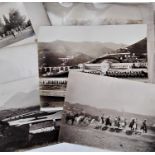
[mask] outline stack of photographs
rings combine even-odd
[[[146,97],[141,97],[141,94],[145,94],[145,90],[153,92],[154,86],[148,83],[154,82],[154,30],[153,11],[152,4],[129,4],[75,3],[44,3],[48,15],[52,26],[50,27],[41,27],[39,32],[38,43],[39,79],[39,83],[41,107],[44,109],[61,110],[64,106],[64,111],[62,117],[62,123],[59,140],[63,142],[75,143],[93,146],[116,151],[154,151],[154,122],[153,95],[152,93]],[[127,90],[132,91],[132,86],[135,91],[132,92],[133,100],[131,101]],[[142,99],[137,101],[138,95]],[[140,139],[141,143],[135,143]],[[148,101],[145,104],[143,100]],[[141,106],[145,107],[140,110]],[[133,95],[138,93],[136,97]],[[92,143],[91,139],[95,139]]]
[[[58,142],[58,138],[61,116],[61,112],[57,111],[40,111],[40,106],[38,80],[38,64],[36,37],[37,31],[40,25],[50,25],[46,22],[44,23],[41,21],[46,21],[46,19],[41,19],[37,17],[37,15],[40,17],[47,15],[36,13],[36,9],[40,8],[40,12],[45,12],[42,3],[38,3],[34,4],[29,7],[29,3],[25,5],[24,3],[0,3],[0,70],[1,75],[0,78],[0,151],[13,151],[29,149],[33,147],[45,145]],[[31,21],[34,17],[35,16],[39,19],[36,21]],[[33,15],[28,11],[32,9],[34,14]]]
[[[107,73],[110,76],[124,77],[126,76],[130,78],[136,79],[147,82],[154,82],[154,60],[153,56],[154,50],[154,37],[153,8],[151,3],[108,3],[61,3],[55,2],[53,3],[44,3],[45,8],[50,21],[52,26],[41,29],[40,30],[38,42],[38,53],[39,67],[40,89],[41,107],[44,109],[62,109],[63,103],[64,103],[65,91],[67,84],[67,76],[71,66],[72,70],[74,65],[78,65],[78,67],[84,63],[96,58],[97,59],[93,61],[88,64],[79,68],[87,68],[89,65],[89,72],[94,72],[94,68],[90,69],[91,68],[90,63],[98,64],[100,60],[101,62],[100,58],[105,50],[108,55],[111,51],[122,53],[123,63],[131,60],[125,60],[123,57],[125,56],[123,53],[130,54],[126,57],[136,57],[133,52],[129,51],[140,47],[135,47],[138,45],[142,46],[139,52],[144,56],[143,67],[144,74],[142,76],[138,73],[131,75],[126,75],[125,70],[123,72],[116,73],[116,71]],[[72,62],[73,53],[78,52],[87,54],[85,50],[85,45],[80,44],[78,45],[82,47],[77,47],[74,43],[74,38],[81,38],[81,43],[83,37],[81,33],[81,27],[90,27],[101,26],[109,25],[113,25],[114,29],[118,26],[122,27],[126,25],[135,25],[135,29],[139,24],[146,24],[146,28],[143,32],[147,34],[142,38],[134,42],[131,41],[132,46],[128,47],[129,45],[125,44],[121,46],[121,41],[119,45],[109,45],[114,40],[110,40],[110,34],[105,34],[105,38],[109,38],[108,43],[101,48],[105,49],[97,49],[96,56],[95,55],[95,46],[91,45],[94,55],[89,54],[85,57],[79,58],[81,62]],[[69,29],[74,27],[80,27],[78,32],[73,34]],[[66,41],[71,41],[68,35],[73,35],[73,44]],[[112,34],[117,36],[117,38],[121,38],[121,34]],[[96,74],[101,74],[100,71],[96,71],[95,70]],[[59,52],[57,56],[52,54]],[[66,40],[65,42],[63,42],[63,38],[66,38]],[[61,38],[59,33],[61,33],[63,37]],[[92,36],[95,31],[94,32],[89,34]],[[91,40],[95,42],[95,38]],[[72,53],[67,53],[67,50]],[[115,60],[115,63],[120,61]],[[66,29],[68,33],[65,33]],[[126,34],[126,38],[129,36]],[[131,49],[125,49],[126,47]],[[106,65],[104,63],[104,68]],[[82,12],[82,16],[80,15]],[[62,28],[66,26],[64,29]],[[136,63],[136,59],[134,62]],[[124,66],[125,68],[128,66]]]
[[[155,74],[155,56],[154,52],[155,46],[155,35],[153,3],[65,3],[52,2],[36,3],[12,3],[0,3],[0,70],[1,74],[0,81],[0,151],[11,151],[24,150],[29,148],[65,142],[86,145],[114,151],[155,151],[155,121],[155,109],[153,105],[155,99],[153,94],[154,90]]]
[[[135,80],[139,81],[148,82],[148,57],[147,55],[150,50],[147,45],[147,25],[143,24],[135,24],[133,25],[115,25],[93,26],[63,26],[41,27],[38,40],[39,71],[40,88],[41,102],[41,107],[47,107],[55,109],[61,109],[63,105],[66,89],[68,79],[68,75],[70,70],[76,70],[80,72],[83,72],[92,74],[96,74],[103,77],[105,76],[121,78]]]
[[[39,79],[40,101],[42,109],[63,110],[62,121],[59,138],[60,142],[66,142],[87,145],[117,151],[154,151],[154,119],[154,110],[152,106],[154,98],[152,93],[154,88],[150,83],[154,81],[154,60],[152,56],[154,52],[154,36],[153,9],[151,4],[104,4],[100,3],[96,4],[90,3],[44,3],[45,8],[52,26],[45,27],[41,27],[38,36],[38,47]],[[137,90],[139,95],[143,94],[147,91],[151,91],[150,95],[146,98],[145,97],[141,100],[137,100],[135,95],[132,99],[128,94],[131,90]],[[136,143],[137,140],[141,140],[141,143]],[[147,104],[141,101],[145,99]],[[143,87],[145,92],[141,92]],[[145,107],[140,110],[143,105]],[[95,139],[92,143],[91,139]],[[134,111],[133,109],[139,109]]]

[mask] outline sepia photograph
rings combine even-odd
[[[155,152],[155,104],[154,106],[155,99],[154,95],[155,87],[153,84],[127,80],[108,77],[103,77],[91,74],[88,74],[75,71],[71,71],[69,74],[69,78],[67,88],[63,114],[62,117],[62,123],[59,138],[60,142],[65,142],[85,145],[107,149],[112,151],[143,152]]]
[[[60,2],[62,3],[56,2],[52,3],[48,2],[43,2],[44,6],[52,26],[67,26],[76,25],[74,26],[83,25],[88,26],[107,25],[111,25],[132,24],[147,24],[147,28],[148,36],[147,40],[148,42],[148,47],[151,52],[148,56],[149,62],[150,62],[149,69],[149,82],[153,83],[155,82],[154,69],[154,56],[152,56],[152,53],[154,53],[154,22],[153,3],[95,3],[87,2],[83,3],[77,2]]]
[[[151,12],[151,4],[145,3],[90,3],[70,2],[61,2],[63,3],[55,2],[52,3],[48,2],[44,2],[44,6],[47,12],[49,18],[51,22],[51,25],[62,25],[60,26],[67,25],[102,25],[133,24],[142,24],[146,23]]]
[[[0,41],[0,48],[4,47],[9,45],[20,41],[33,36],[34,34],[34,30],[33,30],[31,22],[24,7],[24,4],[22,3],[16,2],[18,3],[10,2],[5,2],[0,4]]]
[[[133,25],[117,25],[95,26],[62,26],[42,27],[40,30],[38,48],[39,72],[40,89],[41,101],[41,105],[45,107],[59,107],[63,105],[63,101],[65,96],[68,76],[70,70],[76,70],[80,72],[88,73],[92,74],[96,74],[103,77],[105,76],[128,79],[147,82],[148,78],[147,41],[147,26],[143,24]],[[52,100],[56,103],[54,104]]]
[[[38,86],[38,78],[27,78],[25,79],[21,79],[16,81],[10,82],[4,84],[0,84],[0,100],[1,98],[0,105],[0,151],[4,152],[5,151],[20,151],[35,148],[40,146],[44,146],[57,143],[59,134],[61,115],[61,111],[40,111],[39,97]]]

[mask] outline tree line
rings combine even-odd
[[[4,14],[0,19],[0,36],[3,37],[7,36],[11,34],[11,31],[17,31],[15,32],[21,31],[26,28],[30,26],[31,26],[31,22],[30,20],[26,21],[26,16],[21,15],[19,11],[14,9],[10,10],[10,11],[8,15],[8,16],[7,18]]]

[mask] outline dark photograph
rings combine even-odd
[[[58,142],[59,128],[60,130],[61,111],[40,111],[39,98],[39,94],[37,90],[37,78],[29,78],[20,80],[3,84],[0,84],[0,96],[1,100],[0,105],[0,151],[4,152],[7,151],[20,151],[30,149],[36,147],[49,145],[54,144]]]
[[[65,26],[59,27],[55,26],[51,27],[47,27],[41,30],[40,34],[40,38],[38,46],[40,87],[40,94],[42,99],[42,96],[51,96],[59,100],[61,99],[57,97],[63,98],[65,95],[67,82],[67,78],[70,70],[75,70],[86,73],[95,74],[99,75],[103,77],[105,76],[118,78],[122,78],[141,81],[148,81],[147,45],[147,38],[146,25],[141,24],[137,25],[122,25],[92,26],[93,27],[85,26]],[[42,100],[41,105],[45,106],[50,106],[51,104]],[[58,108],[60,105],[58,103]]]
[[[77,72],[71,72],[69,76],[69,80],[67,88],[66,98],[65,99],[64,110],[62,118],[62,123],[60,133],[60,142],[66,142],[80,144],[97,147],[114,151],[141,152],[155,152],[155,108],[154,103],[155,99],[154,95],[155,87],[151,84],[133,81],[110,78],[104,77],[103,79],[99,76]]]
[[[30,19],[29,19],[25,9],[23,3],[11,3],[7,2],[5,3],[1,3],[0,6],[0,43],[0,48],[3,47],[7,46],[14,43],[18,42],[22,40],[30,37],[34,35],[34,33]]]

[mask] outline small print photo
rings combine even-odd
[[[6,2],[0,4],[0,41],[0,48],[4,47],[9,45],[20,41],[30,37],[34,35],[34,30],[33,30],[31,22],[24,7],[24,4],[22,3],[16,2],[18,3],[10,2]]]
[[[45,107],[51,106],[52,107],[59,107],[64,104],[61,99],[65,97],[68,75],[70,70],[76,70],[80,72],[88,73],[92,74],[96,74],[103,77],[106,76],[111,77],[128,79],[140,81],[148,81],[148,72],[147,49],[147,26],[144,24],[140,24],[138,25],[117,25],[95,26],[60,26],[43,27],[40,29],[39,38],[38,49],[40,88],[41,101],[41,105]],[[51,95],[54,99],[56,104],[49,103]]]
[[[147,83],[140,82],[113,78],[109,77],[103,77],[95,75],[82,73],[75,71],[71,71],[69,75],[69,82],[68,82],[66,95],[63,114],[62,117],[62,124],[60,130],[60,134],[59,138],[60,142],[64,142],[80,144],[97,147],[114,151],[141,152],[155,152],[155,104],[154,106],[155,98],[154,94],[155,90],[155,86],[151,84]]]

